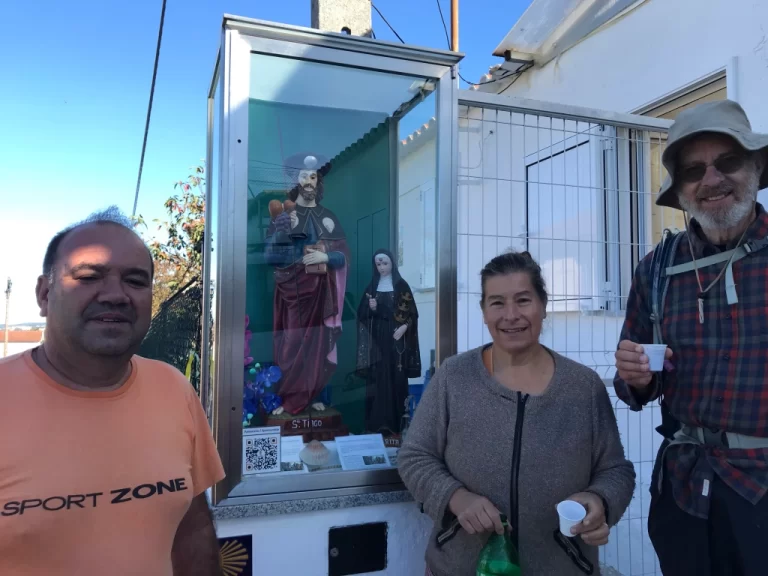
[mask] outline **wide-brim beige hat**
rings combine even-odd
[[[746,151],[768,150],[768,134],[755,133],[742,107],[729,99],[701,104],[680,113],[671,127],[668,134],[667,146],[662,155],[662,162],[668,173],[655,204],[682,210],[678,197],[678,187],[674,179],[679,152],[682,146],[693,138],[706,133],[723,134],[736,140]],[[768,162],[760,178],[760,189],[768,187]]]

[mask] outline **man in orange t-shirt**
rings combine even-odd
[[[215,576],[220,574],[217,539],[204,491],[225,477],[203,409],[190,383],[173,366],[135,356],[150,324],[153,268],[148,250],[123,216],[111,209],[56,235],[49,245],[36,292],[42,315],[47,318],[45,342],[33,351],[0,360],[0,576]]]

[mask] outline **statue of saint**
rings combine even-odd
[[[275,268],[273,357],[283,374],[278,392],[283,404],[272,413],[298,414],[310,407],[321,412],[325,407],[318,397],[328,383],[337,366],[337,341],[341,332],[341,321],[346,284],[349,252],[343,228],[333,212],[322,206],[324,192],[323,177],[331,169],[328,163],[321,165],[315,156],[302,154],[286,160],[286,167],[296,184],[288,193],[287,209],[274,218],[268,230],[265,252],[266,262]]]
[[[418,312],[411,288],[401,276],[391,253],[381,248],[373,255],[373,275],[358,308],[357,373],[366,380],[366,430],[371,433],[382,433],[386,436],[400,433],[401,419],[408,394],[408,378],[419,378],[421,370],[420,351],[418,336]]]

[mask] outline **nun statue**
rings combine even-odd
[[[391,252],[381,249],[375,252],[373,258],[373,276],[363,295],[358,311],[357,373],[366,380],[366,430],[371,433],[382,433],[387,436],[400,434],[401,419],[408,394],[408,379],[420,377],[421,367],[418,334],[418,313],[410,285],[400,276]]]

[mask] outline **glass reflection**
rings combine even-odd
[[[435,299],[434,237],[436,156],[433,85],[424,79],[253,54],[249,111],[248,218],[243,405],[243,474],[285,473],[303,474],[334,470],[362,470],[394,466],[415,383],[420,383],[434,349]]]

